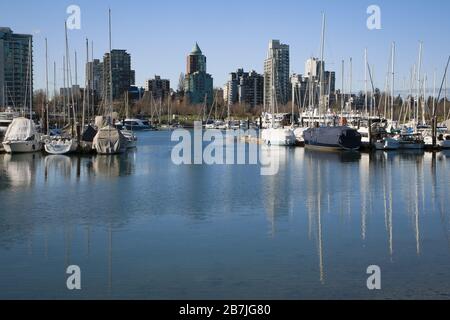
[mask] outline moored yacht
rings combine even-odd
[[[124,153],[129,145],[127,140],[120,130],[110,125],[108,125],[100,129],[99,129],[93,141],[93,148],[101,155],[107,155]]]
[[[305,143],[305,147],[313,149],[328,150],[328,151],[339,150],[359,150],[361,146],[361,134],[357,130],[344,126],[337,126],[333,127],[324,127],[310,128],[305,131],[303,135]]]
[[[424,149],[425,147],[425,143],[422,134],[418,133],[414,134],[400,134],[398,137],[400,149]]]
[[[10,125],[7,130],[2,144],[4,148],[7,153],[28,153],[40,151],[42,150],[42,145],[40,136],[33,121],[29,119],[25,118],[15,118]]]
[[[400,148],[400,144],[399,140],[393,137],[386,136],[377,140],[374,144],[376,150],[384,150],[386,151],[397,150]]]
[[[261,137],[264,142],[265,143],[270,146],[294,146],[296,143],[296,137],[291,129],[281,128],[269,128],[267,129],[263,129],[261,133]]]
[[[46,153],[53,155],[62,155],[71,153],[76,151],[77,149],[77,144],[75,140],[70,138],[58,137],[53,137],[50,139],[45,140],[44,149]]]
[[[134,131],[145,131],[152,130],[153,128],[149,121],[135,118],[133,119],[126,119],[123,121],[116,122],[116,126],[119,127],[123,129]]]

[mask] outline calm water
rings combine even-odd
[[[409,153],[344,154],[311,152],[300,148],[279,150],[281,158],[279,175],[262,177],[258,166],[174,166],[170,159],[172,145],[168,132],[141,133],[138,149],[125,155],[110,157],[57,157],[38,155],[0,155],[0,298],[62,298],[237,299],[420,298],[450,299],[450,152],[437,154]],[[79,265],[82,271],[82,290],[74,293],[66,289],[66,266]],[[366,288],[367,267],[374,264],[382,268],[382,291],[373,292]]]

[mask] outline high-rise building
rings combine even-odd
[[[14,33],[10,28],[0,28],[0,105],[21,108],[28,107],[30,102],[30,92],[33,92],[33,52],[32,35],[18,34]],[[31,79],[31,87],[30,84],[30,77]]]
[[[206,55],[204,56],[197,43],[192,51],[187,58],[187,72],[184,83],[186,97],[187,96],[190,104],[200,104],[204,103],[206,98],[208,104],[211,105],[214,99],[213,92],[213,79],[211,75],[207,73]]]
[[[264,104],[269,110],[272,106],[272,102],[275,102],[275,105],[283,105],[287,104],[290,98],[290,62],[289,45],[283,44],[278,40],[271,40],[267,56],[264,66]],[[275,92],[275,97],[272,97],[272,92]]]
[[[305,72],[304,76],[306,77],[310,77],[319,79],[321,70],[325,71],[325,66],[323,63],[323,67],[321,61],[317,58],[312,57],[305,62]]]
[[[93,90],[98,99],[103,97],[104,73],[104,66],[102,61],[101,63],[99,59],[95,59],[91,62],[88,62],[86,66],[86,77],[88,80],[88,86],[89,90]]]
[[[335,72],[326,71],[325,66],[325,62],[313,57],[307,60],[305,64],[305,71],[304,78],[311,78],[311,81],[317,85],[319,85],[320,81],[320,75],[323,71],[323,95],[327,95],[331,94],[335,92]],[[320,91],[320,86],[319,89]]]
[[[320,91],[321,73],[323,74],[322,85],[322,95],[323,93],[322,101],[332,104],[335,100],[335,72],[330,71],[326,71],[325,65],[325,61],[320,61],[320,59],[312,57],[305,62],[305,74],[301,76],[301,81],[295,77],[291,78],[291,83],[294,89],[299,90],[295,93],[300,96],[303,102],[309,103],[311,95],[311,104],[317,105],[320,100]]]
[[[228,105],[232,105],[236,103],[246,104],[252,107],[258,106],[263,104],[264,90],[264,76],[261,75],[252,70],[251,72],[246,72],[242,69],[238,69],[236,72],[230,73],[230,77],[227,83],[226,87],[227,96],[225,97]]]
[[[260,74],[253,70],[246,76],[240,79],[239,92],[239,102],[247,104],[253,107],[259,106],[263,105],[264,101],[264,76]]]
[[[238,69],[237,72],[233,72],[229,74],[229,79],[227,83],[227,95],[226,100],[228,105],[232,105],[238,102],[239,102],[239,92],[238,87],[240,83],[240,79],[244,74],[244,73],[243,69]]]
[[[335,72],[327,71],[325,71],[324,76],[324,83],[325,87],[324,94],[329,95],[334,94],[335,92]]]
[[[295,103],[296,106],[301,107],[299,106],[304,107],[308,105],[309,103],[308,78],[303,76],[300,74],[293,74],[291,77],[292,98],[291,98]]]
[[[166,79],[161,79],[160,75],[154,77],[156,78],[147,80],[145,84],[145,91],[149,93],[153,98],[155,101],[164,100],[170,95],[170,80]]]
[[[134,85],[135,75],[134,70],[131,70],[131,59],[130,54],[127,53],[126,50],[112,50],[112,62],[111,60],[112,77],[113,99],[119,99],[123,97],[125,92],[129,90],[130,86]],[[104,76],[104,88],[106,97],[108,98],[110,94],[110,53],[105,53],[103,62],[104,70],[103,74]]]

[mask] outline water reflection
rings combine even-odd
[[[0,155],[0,189],[19,188],[31,187],[35,184],[43,177],[46,182],[50,179],[63,179],[70,182],[73,178],[99,177],[107,177],[112,178],[132,175],[135,171],[135,165],[136,155],[134,151],[123,155],[107,156],[85,156],[43,155],[39,153],[27,154],[16,154],[12,155],[8,154]],[[44,169],[42,173],[42,165]]]
[[[267,218],[270,224],[270,235],[274,236],[276,229],[276,219],[289,212],[290,211],[286,209],[291,201],[292,193],[289,192],[291,177],[288,165],[289,161],[290,149],[276,146],[273,147],[260,149],[261,163],[275,165],[278,169],[278,173],[266,176],[262,179],[261,192],[263,199]]]
[[[31,187],[35,181],[37,173],[41,164],[42,155],[39,153],[33,153],[31,154],[6,154],[0,155],[0,160],[1,164],[0,169],[0,190],[4,189],[22,187]]]
[[[278,158],[279,173],[272,176],[260,176],[260,166],[174,166],[170,159],[170,147],[164,137],[158,138],[149,134],[149,142],[134,152],[119,156],[43,156],[38,154],[16,156],[0,155],[0,280],[14,278],[11,270],[20,265],[39,269],[46,279],[52,277],[52,263],[71,264],[81,260],[98,273],[90,280],[101,293],[120,298],[129,293],[142,298],[149,292],[164,292],[173,299],[178,294],[195,292],[217,298],[217,292],[235,293],[247,290],[248,296],[257,297],[268,280],[277,293],[268,298],[295,298],[299,287],[308,291],[335,294],[333,290],[350,290],[357,299],[361,293],[348,286],[357,271],[372,263],[388,263],[390,270],[413,282],[423,270],[442,275],[444,281],[450,277],[445,265],[450,264],[449,212],[447,203],[450,184],[447,151],[434,154],[420,152],[326,153],[297,148],[289,149],[276,147],[260,151],[264,160]],[[39,280],[27,279],[21,286],[36,285]],[[400,269],[412,261],[412,271]],[[438,288],[442,281],[434,281],[429,287]],[[386,296],[393,292],[384,289]]]

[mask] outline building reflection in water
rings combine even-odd
[[[278,163],[278,173],[266,176],[263,177],[262,190],[264,205],[266,212],[267,218],[270,224],[270,235],[274,236],[276,229],[276,221],[277,215],[284,213],[285,211],[286,204],[290,202],[289,197],[293,196],[288,190],[290,181],[289,168],[287,167],[290,148],[287,148],[274,146],[269,148],[265,147],[260,148],[260,153],[261,163],[268,164]]]

